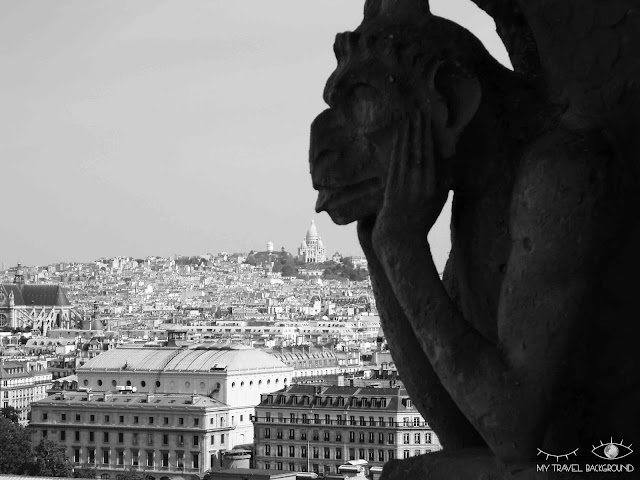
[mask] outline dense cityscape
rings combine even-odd
[[[20,460],[7,449],[0,461],[2,472],[124,480],[153,480],[239,478],[378,478],[386,461],[423,454],[441,449],[436,435],[411,402],[386,347],[364,257],[329,255],[313,220],[295,253],[275,248],[270,240],[261,251],[144,258],[102,258],[90,263],[60,263],[44,266],[14,266],[0,273],[0,389],[4,446],[27,436],[34,453]]]

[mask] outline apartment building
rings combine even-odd
[[[222,468],[222,453],[229,447],[230,437],[237,424],[231,415],[229,406],[207,396],[178,394],[136,394],[129,388],[116,393],[107,392],[93,393],[85,391],[57,393],[32,404],[32,418],[30,426],[34,443],[46,438],[66,446],[69,458],[78,466],[87,465],[95,467],[102,480],[116,479],[131,469],[142,471],[151,476],[150,480],[166,477],[172,479],[185,474],[201,474],[212,468]]]
[[[381,388],[365,387],[293,385],[273,394],[263,394],[253,419],[255,444],[254,459],[254,468],[323,473],[337,473],[338,467],[349,461],[365,460],[369,467],[380,467],[389,460],[429,453],[441,449],[437,436],[416,409],[404,388]]]
[[[47,390],[51,387],[52,379],[51,373],[42,365],[42,362],[14,361],[6,361],[0,358],[0,391],[1,407],[13,407],[18,411],[19,421],[22,425],[28,424],[28,417],[31,407],[31,403],[47,396]]]

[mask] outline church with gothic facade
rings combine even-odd
[[[298,249],[298,261],[306,263],[321,263],[326,261],[326,250],[320,237],[318,234],[315,223],[312,219],[311,225],[308,230],[304,239]]]

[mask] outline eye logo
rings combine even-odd
[[[614,440],[611,438],[610,442],[605,444],[601,442],[599,446],[593,446],[592,453],[598,457],[607,460],[617,460],[625,457],[634,452],[630,448],[632,444],[625,446],[622,439],[619,444],[612,441]],[[602,450],[599,454],[597,450]],[[625,454],[625,448],[627,451]]]
[[[537,456],[541,455],[545,455],[545,460],[549,460],[549,458],[555,458],[557,463],[561,458],[563,458],[567,460],[568,460],[570,455],[577,455],[576,451],[577,452],[579,448],[577,448],[573,451],[566,454],[557,455],[548,453],[538,448],[537,450],[538,450]]]

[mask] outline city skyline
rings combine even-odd
[[[42,265],[63,261],[86,262],[102,257],[190,254],[261,250],[268,240],[293,253],[311,220],[315,220],[330,255],[337,251],[345,255],[361,255],[354,226],[338,227],[325,215],[314,214],[315,196],[308,173],[308,141],[310,120],[323,109],[322,88],[336,64],[331,47],[335,33],[356,28],[362,19],[363,1],[257,2],[197,2],[157,1],[90,3],[80,1],[50,2],[4,1],[0,8],[0,52],[6,73],[0,81],[0,97],[4,108],[0,120],[0,152],[3,157],[3,192],[11,207],[3,209],[1,261],[7,269],[15,264]],[[506,58],[490,19],[469,2],[432,1],[433,12],[453,19],[470,28],[502,62]],[[448,224],[446,211],[430,235],[436,263],[441,271],[448,253]]]

